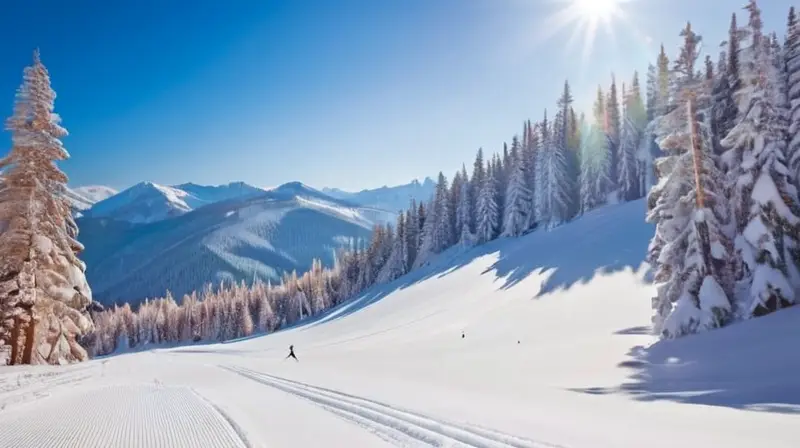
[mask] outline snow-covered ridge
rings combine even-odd
[[[84,186],[73,188],[66,188],[65,195],[70,201],[73,208],[77,211],[81,211],[90,208],[95,204],[117,194],[118,191],[110,187],[97,185],[99,186]]]
[[[282,273],[294,271],[305,272],[316,257],[328,266],[332,265],[337,249],[350,247],[357,242],[367,241],[375,224],[396,220],[396,214],[332,198],[299,182],[292,182],[257,195],[215,202],[160,220],[134,222],[90,215],[79,219],[80,240],[87,247],[82,256],[88,267],[87,274],[96,298],[102,302],[127,301],[136,302],[147,297],[161,297],[168,289],[177,296],[202,288],[207,281],[216,284],[222,281],[252,281],[254,277],[278,282]],[[173,200],[174,209],[191,204],[184,189],[143,184],[141,188]],[[186,189],[196,193],[204,187],[183,185]],[[117,209],[116,216],[125,209]]]
[[[217,186],[203,186],[189,183],[176,186],[166,186],[150,182],[141,182],[117,194],[95,204],[83,213],[87,216],[98,218],[107,218],[134,223],[150,223],[182,215],[194,209],[220,201],[250,197],[263,194],[264,190],[240,182]]]
[[[322,192],[334,198],[348,200],[362,205],[395,212],[402,210],[407,209],[412,199],[418,202],[423,202],[431,199],[435,191],[436,183],[430,178],[425,178],[422,183],[415,179],[408,184],[390,187],[386,186],[374,189],[367,189],[356,192],[350,192],[335,188],[323,188]]]

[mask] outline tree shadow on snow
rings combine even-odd
[[[503,282],[501,288],[508,290],[535,272],[545,272],[549,273],[536,297],[541,296],[561,288],[568,288],[579,282],[588,282],[597,274],[617,272],[629,268],[636,270],[641,267],[653,230],[653,226],[644,222],[645,205],[643,200],[605,207],[589,213],[563,226],[550,230],[537,230],[528,235],[518,238],[501,238],[474,248],[454,247],[437,256],[431,264],[416,270],[392,282],[372,287],[357,298],[344,303],[315,317],[297,323],[293,327],[311,327],[345,317],[376,303],[391,293],[411,286],[429,279],[443,277],[455,272],[482,257],[495,254],[497,261],[484,271],[483,275],[494,273],[495,277]]]
[[[800,337],[800,309],[791,309],[705,333],[672,340],[662,340],[648,347],[636,346],[629,351],[629,359],[619,364],[620,368],[630,369],[629,381],[615,387],[597,387],[572,390],[592,394],[624,394],[640,401],[656,401],[665,400],[688,404],[717,406],[754,411],[788,414],[800,414],[800,382],[797,378],[800,362],[795,343]],[[614,334],[632,334],[627,329]]]
[[[653,226],[644,222],[644,202],[640,201],[605,207],[591,212],[563,226],[547,231],[537,231],[522,245],[508,245],[500,251],[499,258],[485,273],[493,271],[497,278],[504,278],[503,289],[510,289],[535,272],[547,275],[536,297],[540,297],[560,289],[567,289],[578,283],[588,283],[594,276],[618,272],[628,268],[637,271],[641,268],[653,230]]]

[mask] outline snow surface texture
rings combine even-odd
[[[225,343],[166,348],[105,358],[62,369],[47,367],[15,367],[0,369],[0,443],[20,448],[50,446],[108,446],[109,441],[126,440],[125,446],[376,447],[395,446],[651,448],[698,447],[797,447],[800,388],[795,342],[800,338],[800,309],[790,309],[723,329],[660,343],[649,333],[651,285],[647,281],[647,266],[641,262],[654,229],[643,221],[643,200],[599,209],[551,232],[537,231],[517,239],[502,239],[460,254],[444,252],[429,265],[308,322],[274,334]],[[292,343],[300,362],[285,358]]]
[[[138,225],[109,219],[84,217],[78,220],[81,241],[87,248],[81,256],[88,266],[87,275],[97,301],[107,304],[117,301],[137,302],[147,297],[162,297],[168,289],[180,300],[181,295],[201,289],[206,282],[217,284],[221,281],[251,281],[256,277],[277,282],[283,273],[295,270],[301,273],[309,269],[315,257],[332,266],[337,248],[347,247],[359,240],[367,241],[376,220],[395,218],[391,213],[366,207],[359,207],[327,196],[300,183],[290,183],[252,198],[218,202],[174,218]]]
[[[385,186],[380,188],[374,189],[363,190],[359,192],[348,192],[334,188],[323,188],[322,192],[334,198],[346,200],[362,205],[395,212],[407,209],[412,199],[418,202],[426,202],[432,198],[436,188],[436,183],[430,178],[425,178],[421,184],[417,179],[408,184],[391,187]]]

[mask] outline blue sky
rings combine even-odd
[[[8,0],[0,13],[0,105],[10,115],[14,91],[35,47],[39,47],[57,93],[56,109],[71,134],[64,142],[73,157],[62,165],[74,185],[100,184],[122,189],[143,180],[166,184],[189,182],[216,184],[239,180],[266,187],[297,179],[316,187],[333,186],[350,190],[403,183],[443,171],[449,176],[464,162],[471,163],[478,146],[493,153],[521,129],[523,119],[539,119],[545,107],[553,108],[566,77],[570,79],[578,107],[589,108],[598,83],[609,84],[612,71],[623,81],[655,59],[658,44],[663,41],[670,55],[677,53],[678,32],[688,18],[706,40],[706,46],[716,58],[719,41],[725,37],[731,12],[739,10],[746,0],[630,0],[622,6],[627,20],[615,20],[613,37],[600,27],[590,56],[582,58],[582,41],[567,45],[578,21],[554,32],[555,14],[566,6],[565,0],[208,0],[140,0],[133,2],[98,0]],[[766,27],[783,35],[790,0],[761,0]],[[11,141],[6,132],[0,146],[5,153]]]

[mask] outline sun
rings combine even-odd
[[[572,0],[571,10],[589,21],[598,20],[608,22],[621,13],[621,6],[622,0]]]
[[[591,54],[601,28],[603,33],[608,36],[612,45],[616,37],[616,33],[624,29],[638,35],[635,25],[628,16],[630,5],[638,0],[549,0],[556,5],[554,11],[543,18],[543,27],[539,28],[539,39],[548,40],[565,31],[569,31],[570,34],[566,42],[562,41],[566,51],[580,43],[582,48],[582,62],[586,62]]]

